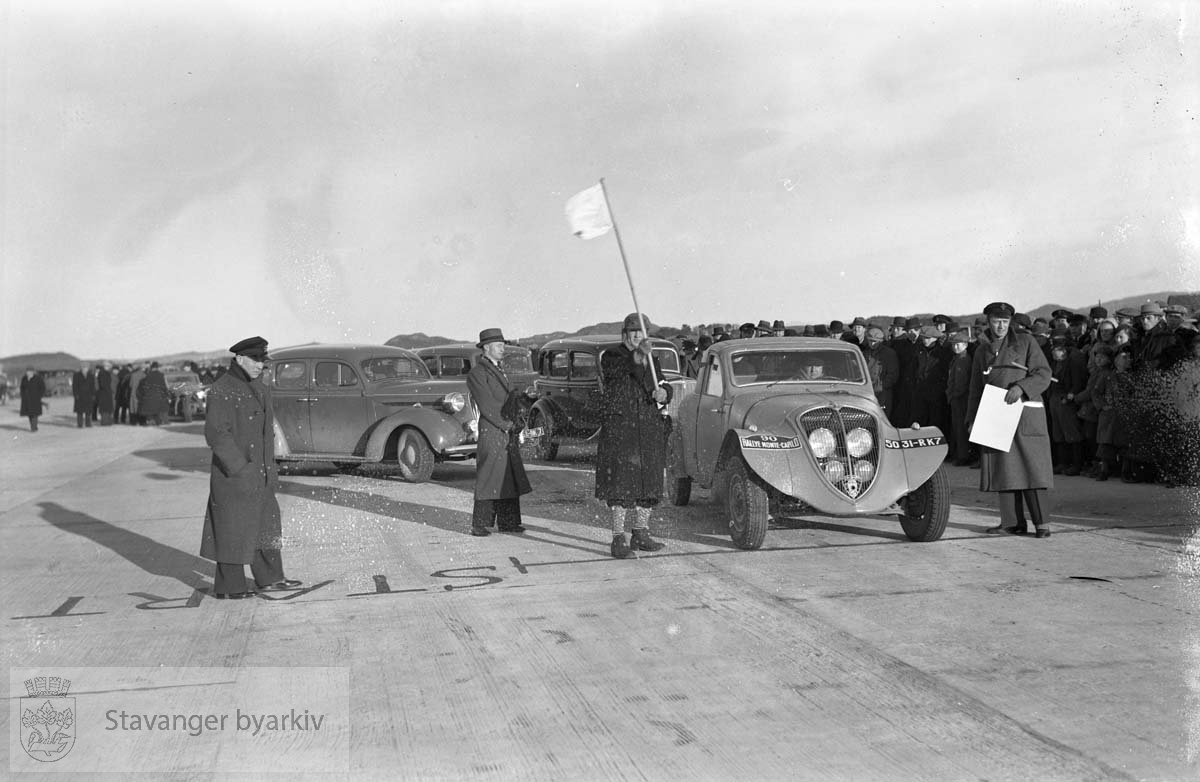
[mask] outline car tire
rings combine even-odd
[[[664,491],[674,506],[684,506],[689,503],[692,484],[692,478],[685,473],[683,469],[682,439],[677,428],[673,428],[668,440],[667,447]]]
[[[436,462],[432,450],[421,433],[413,428],[407,427],[400,430],[396,444],[396,459],[402,475],[410,483],[419,483],[427,481],[431,476]]]
[[[543,415],[541,411],[535,409],[530,412],[527,427],[535,429],[540,427],[544,428],[544,433],[528,450],[530,457],[535,460],[552,461],[556,459],[558,451],[558,443],[554,441],[554,429],[552,417]]]
[[[939,467],[935,473],[917,489],[906,496],[901,502],[901,506],[904,511],[900,518],[902,528],[909,539],[919,542],[932,542],[941,538],[947,526],[951,502],[951,491],[950,484],[943,467]]]
[[[764,542],[769,520],[769,498],[766,490],[752,473],[744,460],[739,458],[729,466],[726,493],[726,504],[729,520],[731,538],[738,548],[753,550],[760,548]]]

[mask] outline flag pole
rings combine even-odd
[[[605,207],[608,211],[631,292],[634,305],[644,337],[647,341],[651,337],[646,327],[645,319],[639,304],[629,264],[626,256],[615,216],[612,211],[603,176],[599,180],[605,203]],[[659,382],[654,366],[652,351],[648,363],[654,385],[657,387]]]

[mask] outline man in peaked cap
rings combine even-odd
[[[1039,492],[1053,487],[1053,469],[1046,413],[1041,398],[1050,386],[1052,371],[1044,353],[1030,335],[1016,333],[1010,328],[1015,309],[1007,302],[993,302],[983,309],[989,323],[983,341],[975,352],[972,362],[969,399],[966,419],[973,428],[985,387],[992,386],[1004,391],[1003,402],[1008,405],[1022,404],[1019,423],[1007,451],[981,445],[981,491],[997,493],[1001,522],[986,531],[991,534],[1008,532],[1020,534],[1027,530],[1024,509],[1028,511],[1036,529],[1036,538],[1049,538],[1050,531],[1042,511]]]
[[[949,331],[949,326],[954,320],[945,314],[935,314],[932,319],[932,323],[943,335]]]
[[[228,349],[234,354],[229,370],[209,388],[204,435],[211,450],[210,490],[201,543],[201,556],[216,562],[212,595],[218,599],[242,599],[256,595],[246,581],[244,565],[249,564],[259,592],[294,590],[303,582],[285,578],[280,549],[281,513],[275,494],[278,483],[278,470],[274,457],[273,406],[269,390],[260,380],[267,357],[268,341],[257,335],[240,341]]]
[[[479,427],[471,536],[488,536],[494,523],[500,532],[525,533],[521,517],[520,496],[531,491],[519,448],[518,437],[522,429],[519,390],[513,388],[502,367],[505,341],[501,328],[491,328],[480,331],[478,346],[484,353],[465,377],[469,392],[479,411]]]
[[[744,322],[739,326],[738,333],[738,338],[743,339],[749,339],[755,337],[757,332],[757,328],[754,323],[748,322]]]
[[[1139,312],[1137,308],[1131,307],[1124,307],[1119,309],[1114,313],[1118,326],[1132,326],[1139,316]]]

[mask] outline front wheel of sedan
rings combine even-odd
[[[764,542],[769,520],[769,498],[767,492],[751,472],[744,460],[738,458],[729,468],[726,496],[731,538],[736,546],[743,549],[752,550],[760,548]]]
[[[944,469],[940,466],[935,473],[916,490],[912,492],[902,500],[901,505],[904,512],[900,519],[903,530],[909,539],[919,542],[932,542],[941,538],[947,525],[951,502],[950,484]]]
[[[396,450],[397,461],[402,475],[407,481],[414,483],[420,483],[428,480],[431,476],[434,468],[435,460],[432,450],[421,433],[414,428],[404,428],[399,433]]]
[[[535,409],[530,412],[527,428],[535,430],[540,428],[543,432],[540,436],[527,442],[522,451],[522,456],[526,458],[547,461],[555,461],[558,450],[558,445],[553,439],[554,435],[552,418]]]

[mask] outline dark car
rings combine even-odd
[[[406,480],[417,482],[428,480],[437,461],[469,459],[475,455],[478,435],[477,417],[464,379],[433,379],[422,359],[410,350],[389,346],[354,344],[336,345],[314,344],[271,350],[270,379],[274,403],[276,460],[283,461],[330,461],[344,467],[367,463],[397,464]]]
[[[947,449],[942,432],[935,427],[894,428],[876,401],[862,353],[852,344],[822,338],[783,338],[723,341],[707,349],[695,386],[679,400],[668,452],[666,491],[676,506],[688,503],[693,482],[718,489],[715,496],[724,496],[733,543],[744,549],[761,547],[771,516],[816,513],[843,517],[897,515],[905,534],[914,541],[937,541],[946,529],[950,505],[949,483],[942,466]]]
[[[620,335],[591,335],[557,339],[544,344],[538,353],[537,378],[534,384],[536,399],[529,414],[528,428],[541,434],[526,441],[526,456],[550,460],[556,459],[559,443],[571,440],[590,440],[601,430],[600,401],[602,389],[600,363],[604,352],[617,348],[621,343]],[[673,401],[695,382],[681,375],[679,352],[675,345],[667,339],[650,338],[654,353],[662,369],[664,378],[673,386]],[[668,414],[673,414],[676,402],[672,401],[668,407]]]
[[[432,376],[437,377],[465,377],[483,353],[474,343],[462,342],[420,348],[415,351],[424,361]],[[533,365],[532,351],[526,347],[506,343],[501,366],[514,388],[522,388],[532,386],[538,375]]]
[[[169,395],[168,414],[180,417],[186,422],[192,421],[194,417],[205,414],[206,408],[207,386],[194,371],[168,370],[163,372]]]

